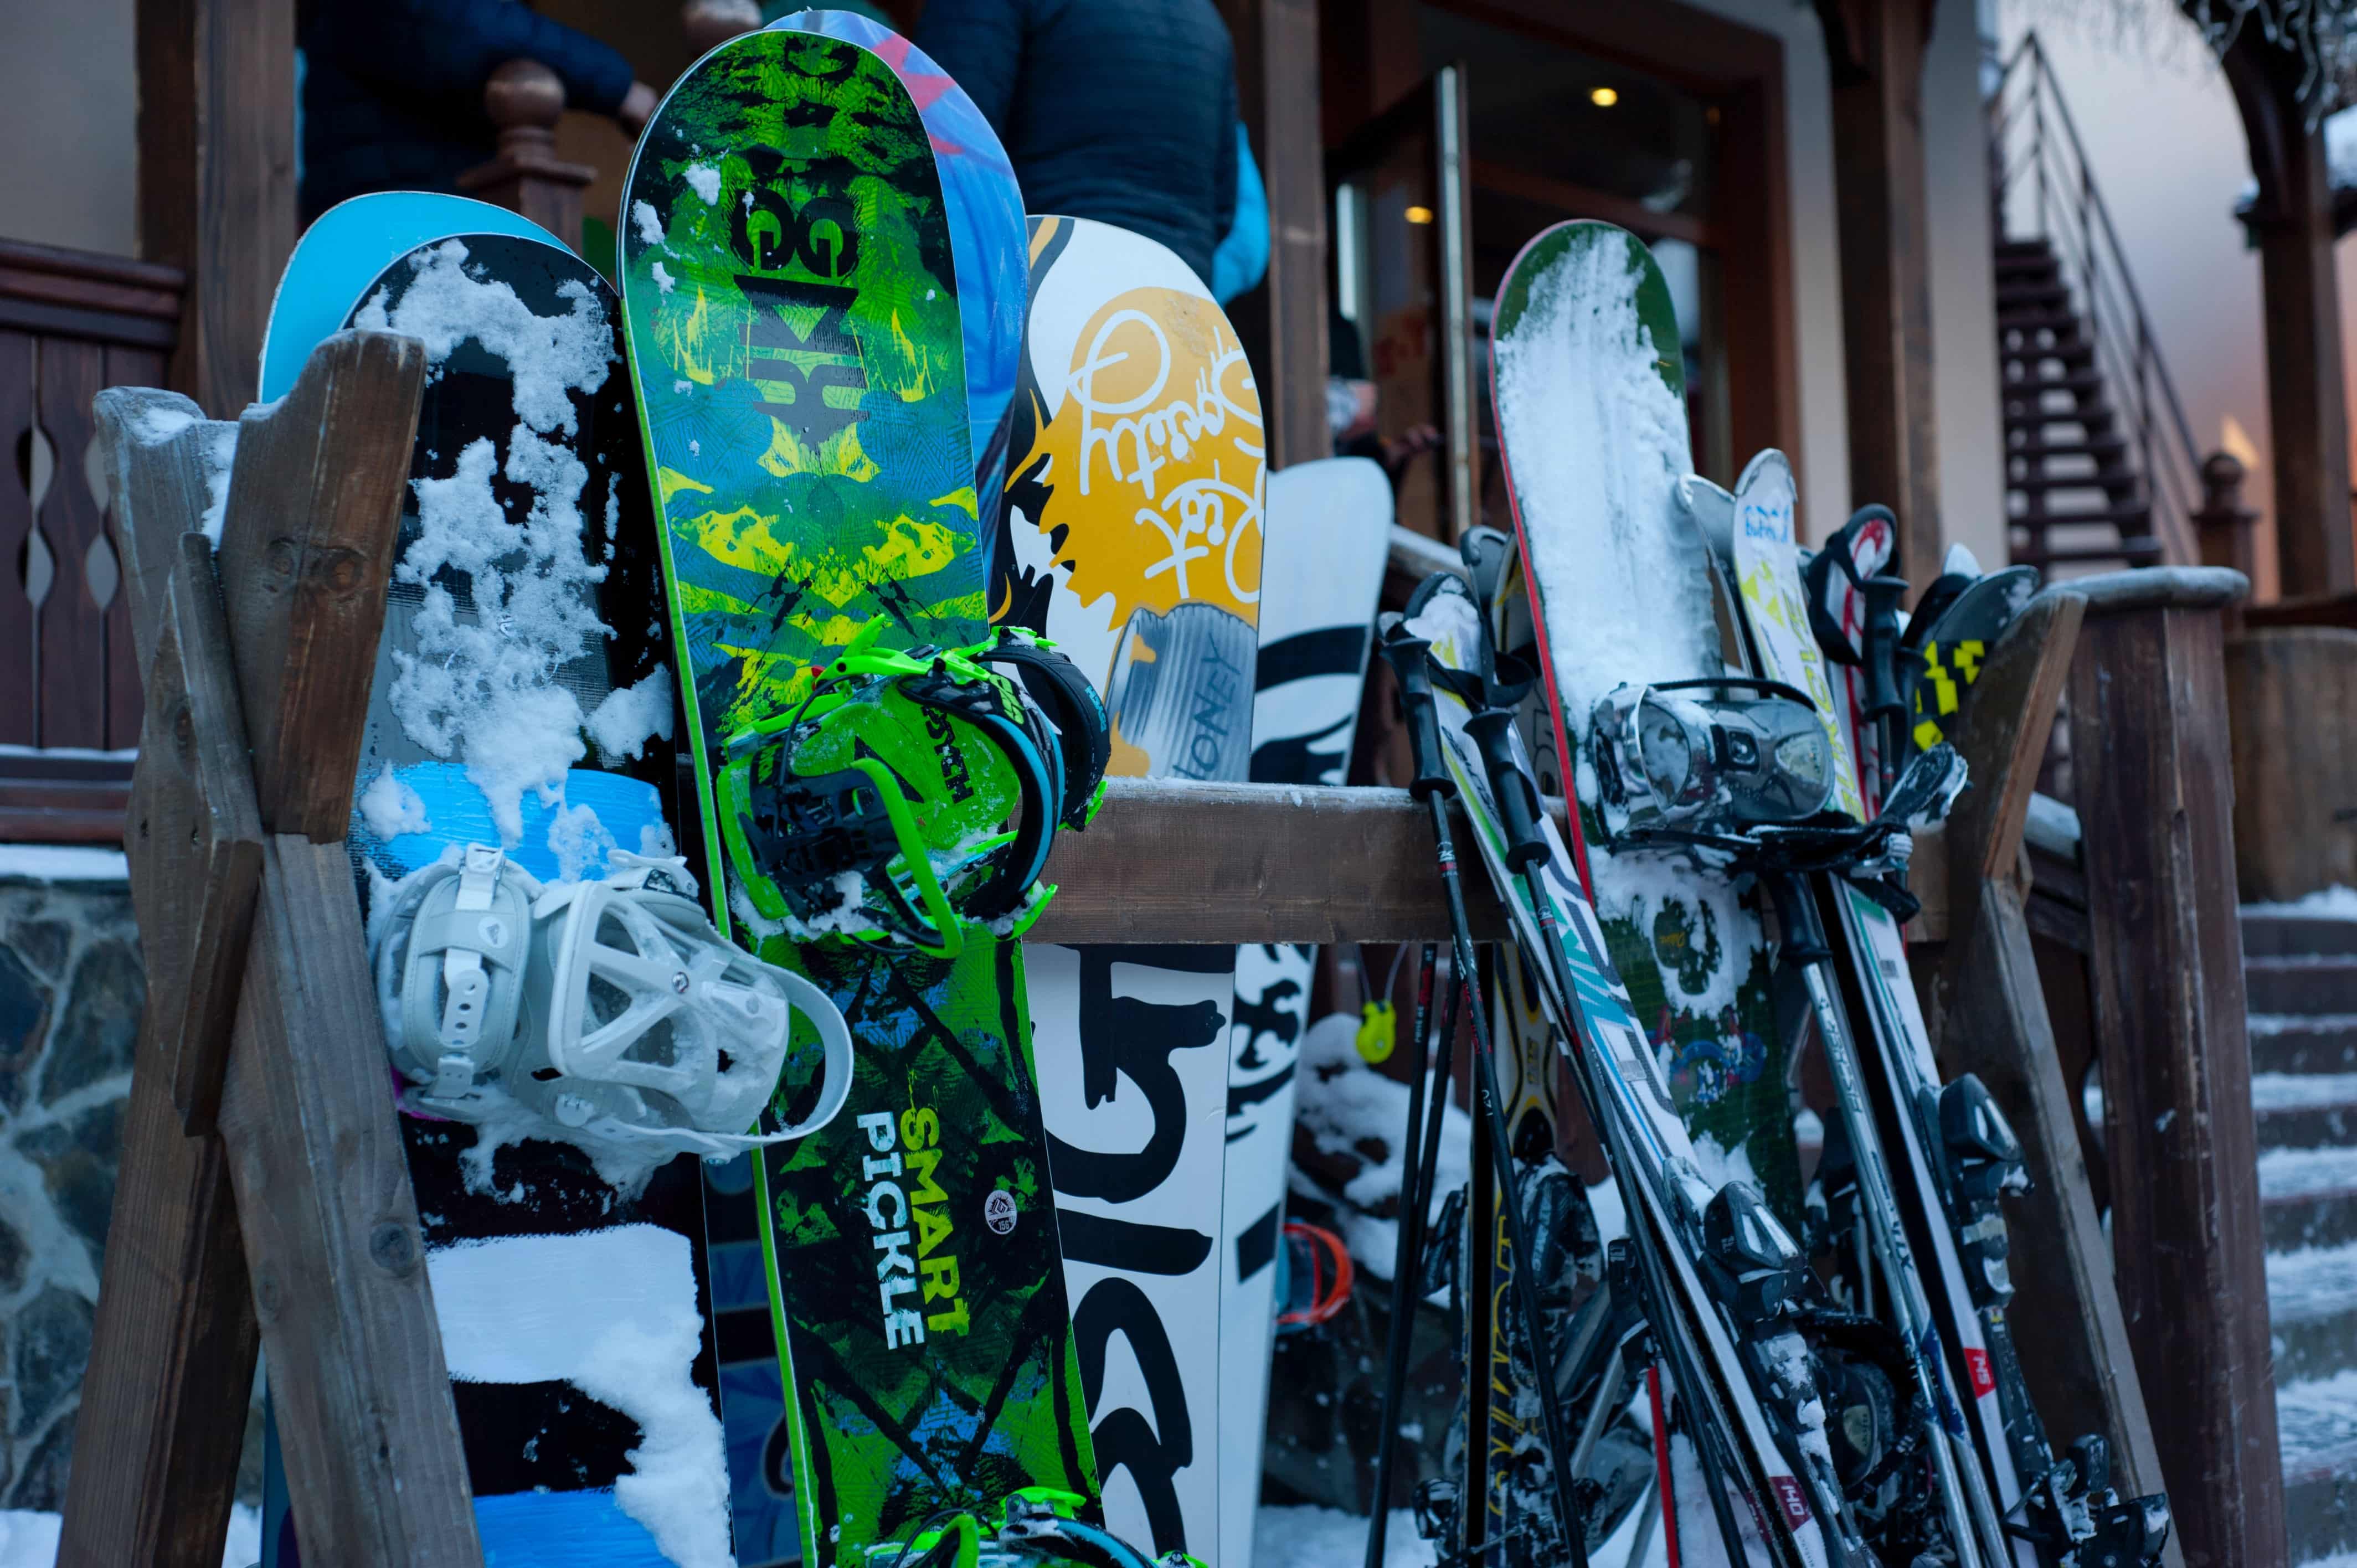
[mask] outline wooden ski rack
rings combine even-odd
[[[244,414],[226,474],[224,427],[174,393],[117,388],[96,405],[147,702],[126,847],[150,979],[59,1562],[68,1568],[214,1568],[225,1536],[257,1347],[264,1343],[296,1524],[314,1562],[465,1566],[481,1562],[345,836],[426,361],[420,344],[388,333],[346,332],[324,342],[286,399]],[[2109,1433],[2124,1487],[2158,1486],[2153,1434],[2125,1347],[2143,1312],[2187,1313],[2140,1293],[2181,1283],[2134,1274],[2124,1316],[2028,944],[2019,864],[2023,817],[2065,673],[2076,668],[2079,736],[2158,721],[2087,670],[2090,642],[2103,658],[2218,660],[2197,624],[2222,587],[2132,575],[2162,608],[2112,589],[2047,594],[1997,647],[1959,740],[1980,784],[1945,832],[1946,899],[1917,928],[1919,961],[1936,962],[1934,1027],[1946,1069],[1980,1071],[2029,1146],[2036,1190],[2015,1212],[2015,1268],[2028,1299],[2048,1303],[2024,1357],[2069,1392],[2055,1430]],[[1047,875],[1061,887],[1034,940],[1207,943],[1443,940],[1448,918],[1422,810],[1402,790],[1117,781],[1088,832],[1060,836]],[[2121,811],[2088,837],[2091,884],[2140,886],[2133,909],[2191,908],[2177,924],[2210,964],[2219,919],[2231,935],[2233,875],[2215,884],[2216,823],[2196,831],[2198,887],[2179,888],[2168,835]],[[2225,1358],[2231,1388],[2198,1391],[2201,1402],[2267,1391],[2244,1047],[2240,1079],[2182,1088],[2211,1122],[2240,1113],[2244,1137],[2174,1147],[2172,1160],[2243,1161],[2242,1189],[2204,1210],[2203,1258],[2229,1255],[2258,1310],[2257,1359]],[[2206,1034],[2215,1073],[2228,1000],[2222,973],[2208,1015],[2171,1014],[2165,1000],[2106,1004],[2106,1081],[2130,1104],[2128,1014],[2184,1068]],[[2190,795],[2199,738],[2158,725],[2132,768],[2082,762],[2105,802],[2161,784]],[[2117,997],[2153,933],[2095,901],[2102,994]],[[1466,883],[1479,935],[1503,935],[1501,908],[1479,876]],[[1395,548],[1400,575],[1443,564],[1437,548]],[[2176,1470],[2180,1520],[2216,1510]],[[195,531],[224,486],[217,552]],[[2179,1221],[2139,1208],[2156,1239]]]

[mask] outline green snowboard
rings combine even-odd
[[[839,940],[797,945],[754,907],[725,862],[710,801],[727,737],[800,703],[820,666],[876,621],[886,647],[972,644],[988,629],[954,266],[935,158],[915,104],[885,62],[852,43],[791,32],[757,32],[708,54],[673,88],[642,139],[625,189],[621,247],[623,310],[659,510],[673,630],[685,669],[705,862],[718,923],[765,957],[811,974],[837,1000],[859,1048],[850,1102],[824,1132],[768,1151],[759,1165],[765,1256],[789,1402],[806,1564],[864,1563],[947,1508],[982,1512],[1010,1491],[1034,1486],[1098,1497],[1061,1274],[1018,944],[974,932],[953,961]]]

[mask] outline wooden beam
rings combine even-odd
[[[141,259],[184,269],[190,283],[171,366],[171,383],[218,417],[231,417],[255,396],[261,348],[275,284],[296,237],[295,117],[296,6],[280,0],[136,0],[139,241]]]
[[[2092,976],[2112,1198],[2112,1232],[2119,1293],[2186,1561],[2199,1568],[2276,1568],[2287,1552],[2275,1403],[2231,811],[2230,752],[2222,656],[2222,609],[2248,591],[2241,574],[2211,567],[2122,572],[2072,582],[2089,602],[2070,684],[2073,763],[2089,894]]]
[[[258,1323],[274,1369],[296,1520],[309,1551],[327,1562],[469,1563],[480,1557],[400,1134],[385,1079],[384,1050],[343,832],[425,369],[422,345],[381,334],[345,334],[322,346],[286,400],[243,420],[224,528],[228,626],[246,709],[273,718],[254,727],[254,777],[288,781],[261,796],[264,871],[215,1137],[185,1137],[174,1099],[174,1064],[157,1043],[186,1001],[150,985],[59,1560],[70,1567],[218,1563],[234,1484]],[[155,559],[154,533],[177,540],[194,520],[191,492],[160,473],[120,488],[118,524],[143,566]],[[140,504],[178,492],[178,510],[143,517]],[[114,472],[141,458],[112,452]]]
[[[2244,125],[2257,195],[2244,221],[2260,252],[2280,594],[2287,597],[2337,594],[2357,588],[2357,544],[2352,538],[2351,466],[2330,162],[2321,126],[2311,125],[2298,93],[2305,67],[2292,53],[2267,39],[2265,29],[2244,29],[2221,57],[2223,70]]]
[[[220,547],[220,569],[254,761],[254,786],[264,824],[274,832],[301,832],[317,843],[341,843],[347,833],[369,694],[426,366],[423,345],[391,334],[349,330],[322,342],[287,398],[242,420]]]
[[[1320,120],[1318,0],[1221,0],[1234,47],[1241,113],[1261,169],[1269,201],[1270,257],[1265,290],[1251,291],[1236,302],[1239,327],[1250,339],[1260,336],[1258,317],[1265,320],[1265,346],[1253,363],[1269,441],[1269,466],[1274,468],[1332,455],[1324,394],[1328,366],[1327,202]]]
[[[1890,569],[1921,590],[1939,575],[1945,546],[1939,497],[1929,257],[1927,178],[1921,132],[1923,65],[1937,0],[1816,0],[1831,65],[1835,164],[1853,504],[1883,501],[1898,514],[1897,545]]]
[[[1427,811],[1401,789],[1328,788],[1113,779],[1099,817],[1084,832],[1059,834],[1044,879],[1060,888],[1028,940],[1062,943],[1235,943],[1447,940],[1450,932]],[[1463,883],[1477,940],[1499,940],[1507,933],[1503,911],[1484,876],[1469,871]],[[1469,828],[1459,819],[1459,842],[1469,842]]]
[[[168,608],[146,684],[147,703],[125,843],[150,993],[156,998],[150,1051],[171,1065],[174,1100],[188,1134],[210,1133],[214,1126],[261,875],[263,842],[227,627],[213,572],[210,544],[200,532],[182,534],[181,564],[170,579]]]
[[[2079,638],[2086,600],[2065,586],[2036,597],[1991,650],[1962,718],[1949,734],[1970,768],[1972,782],[1945,823],[1947,943],[1933,979],[1930,1022],[1943,1074],[1975,1073],[2021,1139],[2030,1186],[2006,1204],[2016,1300],[2038,1304],[2037,1328],[2014,1336],[2029,1385],[2057,1447],[2085,1432],[2108,1440],[2119,1485],[2130,1496],[2163,1490],[2164,1482],[2076,1121],[2031,943],[2024,832],[2031,795]],[[2169,1563],[2182,1562],[2172,1539]]]

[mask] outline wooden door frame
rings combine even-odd
[[[1713,224],[1723,237],[1721,284],[1727,367],[1729,444],[1738,467],[1752,452],[1774,446],[1788,454],[1801,477],[1802,439],[1783,42],[1775,36],[1674,0],[1584,0],[1570,7],[1556,0],[1431,0],[1444,10],[1539,38],[1656,76],[1718,107],[1718,198]],[[1755,265],[1732,265],[1736,257],[1758,258]]]

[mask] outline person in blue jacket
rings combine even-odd
[[[1031,213],[1098,219],[1167,244],[1209,285],[1215,251],[1231,230],[1237,207],[1240,134],[1231,37],[1212,0],[930,0],[912,40],[963,87],[1001,137]]]
[[[494,70],[510,59],[532,59],[553,70],[564,84],[567,107],[611,115],[635,136],[657,105],[658,95],[618,52],[587,35],[535,14],[519,0],[326,0],[306,6],[299,38],[303,55],[300,208],[305,224],[339,201],[371,191],[401,189],[456,192],[459,175],[494,156],[497,134],[482,102],[485,85]]]

